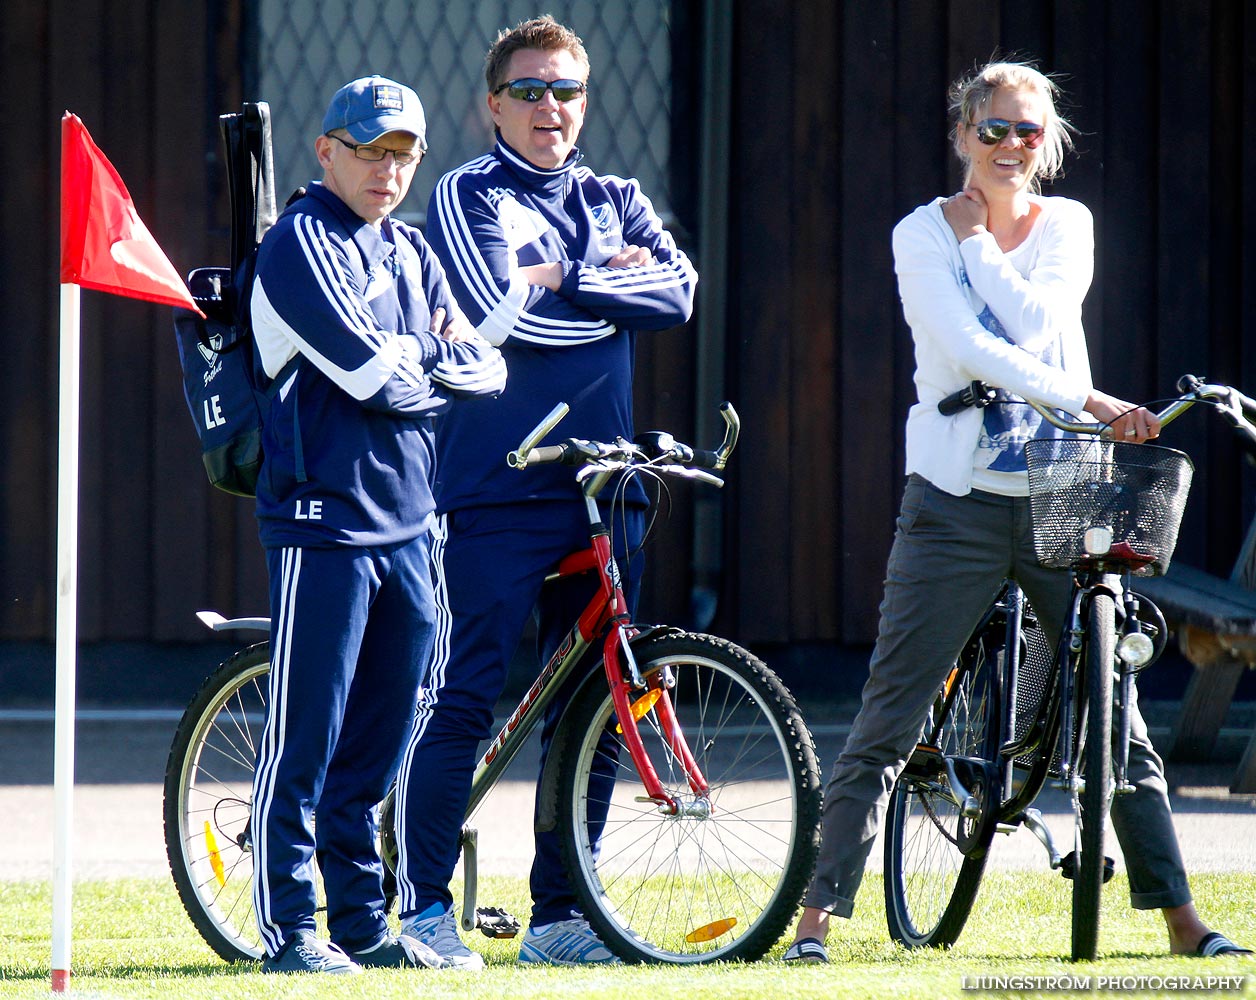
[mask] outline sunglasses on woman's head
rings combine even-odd
[[[1015,123],[1000,118],[989,118],[979,122],[970,123],[970,127],[976,127],[978,140],[985,145],[995,145],[1004,140],[1014,130],[1016,136],[1026,148],[1037,149],[1045,139],[1045,128],[1035,123],[1026,121]]]

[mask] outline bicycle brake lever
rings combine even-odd
[[[663,474],[674,475],[678,477],[696,480],[718,488],[724,486],[724,480],[706,470],[673,464],[652,466],[656,471]]]

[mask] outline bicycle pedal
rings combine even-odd
[[[1076,852],[1071,851],[1061,859],[1060,870],[1063,877],[1070,880],[1074,878],[1076,867]],[[1105,885],[1115,875],[1115,859],[1105,856],[1104,861],[1102,881]]]
[[[506,910],[496,907],[476,907],[476,926],[486,937],[498,939],[510,939],[517,936],[521,928],[520,921]]]
[[[945,768],[945,756],[939,747],[921,743],[915,747],[904,769],[905,773],[914,778],[929,779],[943,772]]]

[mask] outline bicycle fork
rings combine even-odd
[[[603,661],[619,728],[646,793],[637,800],[655,802],[661,814],[703,819],[711,814],[708,784],[688,745],[674,710],[669,691],[674,681],[668,668],[663,669],[653,685],[648,685],[641,675],[629,643],[629,626],[625,615],[616,617],[605,639]],[[642,738],[638,722],[651,712],[655,715],[660,733],[667,750],[680,764],[693,794],[692,800],[684,801],[666,791]],[[630,702],[629,691],[643,691],[642,694]]]
[[[595,561],[601,569],[603,583],[609,590],[610,617],[603,643],[603,664],[622,738],[646,792],[638,800],[655,802],[662,814],[703,818],[710,815],[709,786],[688,745],[671,701],[669,689],[675,684],[670,669],[665,667],[654,682],[647,682],[641,673],[629,641],[637,634],[630,621],[608,533],[594,531],[591,541]],[[643,741],[638,722],[652,712],[655,716],[666,749],[683,769],[694,798],[686,803],[665,790]],[[630,701],[630,692],[645,692]],[[596,514],[596,506],[589,500],[591,515]]]
[[[1118,642],[1114,663],[1105,666],[1114,672],[1115,738],[1111,763],[1114,794],[1130,794],[1136,789],[1128,780],[1128,767],[1131,733],[1130,711],[1134,694],[1134,678],[1141,665],[1129,661],[1122,651],[1122,643]],[[1098,581],[1079,588],[1073,607],[1068,636],[1070,657],[1076,662],[1086,641],[1086,608],[1091,593],[1101,587],[1109,592],[1123,609],[1124,627],[1119,630],[1123,637],[1142,632],[1139,616],[1140,598],[1131,590],[1128,571],[1121,577],[1106,572]],[[1062,695],[1061,758],[1059,787],[1069,791],[1078,779],[1076,773],[1077,742],[1071,738],[1084,726],[1085,720],[1076,710],[1077,675],[1075,671],[1065,671]],[[1104,669],[1105,665],[1087,664],[1086,669]]]

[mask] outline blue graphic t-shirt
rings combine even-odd
[[[972,483],[973,488],[1006,495],[1025,495],[1028,490],[1025,444],[1036,438],[1055,438],[1071,436],[1047,422],[1019,396],[998,388],[995,400],[982,411],[983,423],[975,452]],[[1028,277],[1038,259],[1042,230],[1039,223],[1022,244],[1006,254],[1007,261],[1024,277]],[[1015,346],[1044,364],[1054,368],[1064,368],[1062,335],[1058,333],[1037,350],[1028,350],[1019,344]],[[981,303],[978,319],[985,330],[1009,343],[1016,343],[987,304]],[[975,296],[967,272],[962,270],[960,279],[971,295]]]
[[[1040,437],[1061,437],[1063,433],[1047,422],[1020,397],[999,388],[994,401],[983,412],[983,425],[974,460],[975,471],[979,476],[982,471],[1024,474],[1027,470],[1024,449],[1027,441]],[[1041,352],[1029,352],[1044,364],[1057,368],[1062,367],[1062,350],[1060,338],[1056,336]],[[1000,322],[987,305],[977,317],[983,327],[993,334],[1011,343],[1011,339]]]

